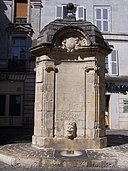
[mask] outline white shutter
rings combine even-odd
[[[57,6],[56,9],[56,18],[59,19],[63,19],[63,6]]]
[[[96,8],[96,12],[95,10],[96,14],[95,17],[96,15],[96,20],[100,19],[101,21],[101,9],[100,8]]]
[[[111,54],[111,74],[114,75],[118,75],[118,58],[117,51],[115,50],[113,50]]]
[[[85,19],[86,13],[85,15],[86,11],[83,6],[79,6],[78,5],[77,10],[76,20],[85,20],[86,18]]]
[[[100,32],[102,28],[101,17],[101,9],[99,8],[95,8],[95,17],[94,15],[95,19],[95,25],[99,28]]]
[[[94,15],[95,19],[95,24],[99,29],[100,31],[105,32],[109,32],[110,30],[110,18],[111,12],[110,7],[95,7],[95,17]]]
[[[108,15],[109,12],[107,8],[103,8],[102,11],[103,25],[103,31],[108,32],[109,31],[108,26],[109,28],[109,22],[108,24],[109,18],[109,13]]]

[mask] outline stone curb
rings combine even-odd
[[[10,165],[16,165],[16,158],[12,156],[10,156],[3,154],[0,153],[0,161]]]
[[[75,160],[55,159],[50,159],[32,158],[22,158],[24,157],[18,158],[11,156],[0,154],[0,161],[10,165],[13,166],[19,166],[28,168],[39,167],[58,168],[69,168],[76,167],[80,168],[91,167],[98,167],[107,168],[107,167],[111,168],[120,167],[118,166],[117,165],[117,160],[95,160],[87,161],[83,159],[79,160]]]
[[[30,159],[21,157],[20,158],[11,156],[9,156],[6,154],[7,155],[3,154],[0,154],[0,161],[5,163],[11,166],[21,166],[29,168],[34,167],[40,167],[40,159],[38,158],[33,159],[35,158],[28,158]]]
[[[0,161],[13,166],[18,166],[30,168],[42,167],[43,169],[44,167],[51,168],[71,168],[75,166],[75,167],[80,168],[91,167],[112,168],[124,168],[128,169],[128,155],[127,150],[124,154],[123,151],[117,150],[110,148],[106,148],[99,150],[88,150],[84,151],[83,155],[75,157],[68,157],[60,156],[58,150],[43,150],[32,148],[33,147],[29,144],[8,144],[10,145],[1,146],[0,149]]]

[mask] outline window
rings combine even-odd
[[[84,7],[80,6],[77,6],[75,7],[74,8],[73,14],[76,18],[76,20],[86,20],[86,9]],[[59,19],[63,19],[67,14],[67,10],[66,5],[59,5],[58,7],[57,5],[56,12],[56,18]]]
[[[27,11],[28,4],[27,6],[27,0],[15,0],[15,8],[14,12],[15,10],[14,17],[14,22],[17,23],[26,23],[27,21],[27,15],[28,11],[27,13],[28,9]]]
[[[21,114],[21,96],[19,95],[10,95],[9,109],[9,115],[12,116],[20,116]]]
[[[95,7],[94,10],[95,8],[94,12],[95,10],[95,24],[99,29],[101,32],[110,32],[110,19],[111,13],[110,15],[111,11],[110,13],[110,7]]]
[[[113,50],[111,54],[110,65],[111,65],[110,72],[112,75],[118,75],[118,60],[117,51],[115,50]]]
[[[105,69],[108,74],[109,67],[108,64],[108,56],[106,56],[105,59]]]
[[[118,51],[117,50],[113,50],[111,54],[108,55],[105,59],[105,68],[110,75],[118,75],[119,74],[118,71]]]
[[[13,37],[12,40],[12,59],[15,60],[22,60],[26,59],[26,48],[27,50],[26,43],[26,38],[24,37]]]
[[[4,95],[0,95],[0,116],[4,116],[5,114],[5,110],[6,96]]]
[[[123,111],[124,113],[128,113],[128,100],[123,100]]]

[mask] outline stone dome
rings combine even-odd
[[[71,10],[69,9],[68,10],[69,12],[66,17],[62,20],[63,19],[58,19],[51,22],[42,29],[37,39],[33,43],[31,50],[34,53],[39,52],[39,49],[45,48],[45,50],[50,48],[50,51],[52,48],[57,49],[61,49],[65,50],[66,48],[65,41],[67,40],[74,43],[71,44],[75,44],[76,40],[77,42],[78,47],[82,47],[81,49],[89,47],[92,48],[96,47],[100,48],[105,49],[110,52],[110,48],[108,44],[104,39],[101,33],[97,27],[90,22],[81,20],[76,20],[76,18],[71,14]],[[68,5],[68,9],[69,7],[70,9],[70,5]],[[73,49],[69,49],[70,52]],[[76,50],[79,49],[81,48],[76,48]],[[71,7],[72,8],[73,8],[72,4]]]

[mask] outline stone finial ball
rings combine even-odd
[[[72,3],[68,3],[67,5],[67,9],[68,11],[72,11],[74,8],[74,4]]]

